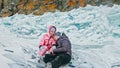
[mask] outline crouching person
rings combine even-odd
[[[53,36],[53,38],[56,42],[56,45],[53,45],[57,48],[53,49],[55,48],[51,49],[50,53],[51,51],[51,54],[46,54],[43,60],[44,60],[44,61],[47,65],[46,64],[46,68],[59,68],[61,66],[66,64],[70,62],[71,58],[71,52],[72,54],[71,49],[71,43],[67,36],[63,33],[62,35],[60,32],[56,32]]]

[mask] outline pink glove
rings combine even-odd
[[[41,55],[41,56],[45,55],[45,54],[47,51],[47,47],[46,46],[42,46],[39,50],[39,55]]]

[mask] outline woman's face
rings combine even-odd
[[[55,35],[56,29],[52,27],[53,28],[50,28],[49,32],[52,37],[54,33]]]
[[[58,36],[53,36],[53,40],[54,38],[55,42],[58,38]]]
[[[49,32],[52,37],[55,33],[56,32],[51,31]]]

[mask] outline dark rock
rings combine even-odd
[[[71,10],[75,8],[84,7],[88,4],[95,6],[98,6],[102,4],[102,5],[106,5],[110,7],[112,7],[114,3],[115,4],[120,4],[120,0],[0,0],[0,16],[4,17],[9,16],[11,16],[17,13],[22,14],[32,14],[30,13],[37,15],[41,15],[45,13],[46,12],[55,12],[56,10],[63,11],[67,11]]]

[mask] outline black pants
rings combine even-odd
[[[43,60],[44,60],[45,63],[50,62],[51,62],[52,66],[52,68],[58,68],[62,65],[69,63],[71,59],[71,56],[67,54],[57,54],[59,55],[46,54]]]

